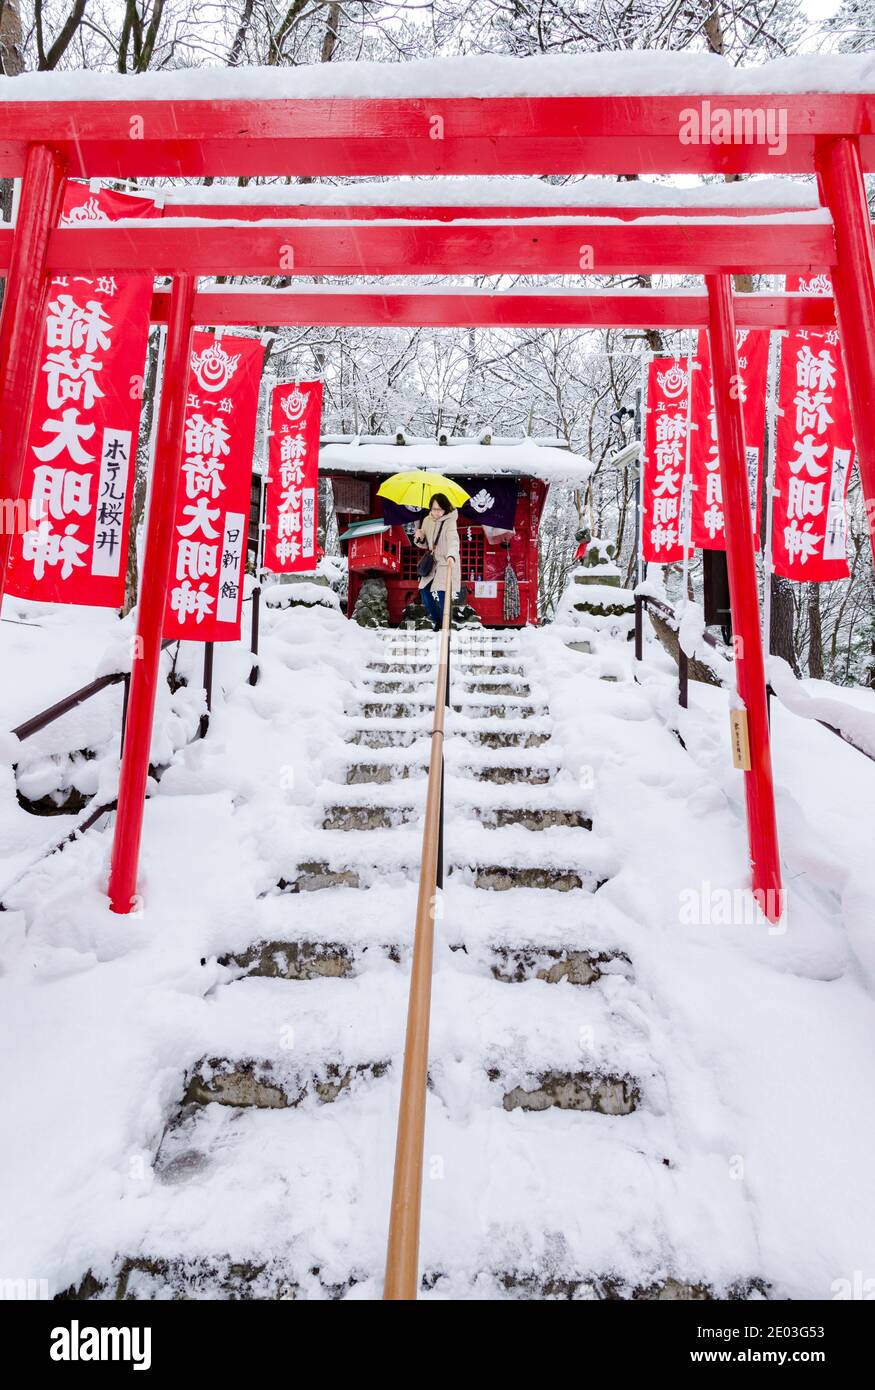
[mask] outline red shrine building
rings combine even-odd
[[[562,441],[500,438],[484,434],[476,438],[409,439],[402,434],[389,437],[351,438],[339,436],[322,439],[319,474],[330,479],[342,551],[346,555],[349,576],[348,615],[352,614],[364,580],[377,574],[386,582],[390,621],[397,625],[418,598],[417,564],[423,552],[413,544],[413,531],[421,510],[401,508],[377,496],[381,484],[394,473],[421,469],[441,474],[460,484],[471,498],[458,512],[462,580],[466,600],[486,627],[538,624],[538,533],[550,484],[581,489],[592,471],[588,460],[569,451]]]

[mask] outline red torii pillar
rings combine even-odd
[[[159,679],[164,611],[170,575],[177,489],[182,456],[185,408],[197,277],[181,273],[174,278],[171,293],[157,437],[144,556],[137,607],[137,625],[109,884],[110,906],[115,913],[128,914],[137,907],[137,872],[144,811],[154,710]]]
[[[817,150],[816,161],[821,199],[833,215],[837,260],[831,271],[837,322],[846,372],[854,436],[870,539],[875,558],[875,263],[873,259],[873,240],[858,140],[854,137],[842,137]]]
[[[0,525],[0,602],[2,598],[11,544],[13,519],[20,488],[40,354],[45,308],[48,294],[47,251],[49,238],[57,223],[62,205],[66,166],[61,154],[45,146],[30,146],[26,156],[9,270],[6,280],[0,324],[0,504],[9,503],[3,510],[9,524]]]
[[[709,333],[724,512],[732,624],[736,648],[736,674],[739,693],[747,713],[751,768],[744,772],[749,843],[754,894],[765,917],[776,923],[782,914],[783,900],[774,798],[764,660],[761,635],[751,513],[744,445],[742,406],[738,390],[739,375],[731,285],[728,274],[706,276],[709,305]]]

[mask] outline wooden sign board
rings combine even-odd
[[[730,709],[730,721],[733,765],[737,770],[751,771],[751,765],[747,715],[745,709]]]

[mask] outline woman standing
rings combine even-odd
[[[432,554],[434,563],[430,573],[419,578],[420,595],[426,612],[432,621],[436,632],[441,629],[447,583],[448,559],[453,559],[453,599],[458,597],[461,587],[459,535],[457,525],[457,512],[443,493],[434,493],[429,510],[414,533],[414,543]]]

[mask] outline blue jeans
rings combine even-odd
[[[433,623],[436,631],[440,629],[443,620],[444,602],[445,594],[443,590],[435,592],[431,586],[420,589],[420,596],[426,613]]]

